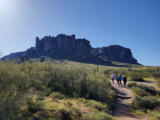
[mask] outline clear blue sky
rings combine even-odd
[[[0,0],[0,50],[4,56],[12,52],[23,51],[30,47],[35,45],[35,37],[37,36],[42,37],[46,35],[51,35],[55,36],[60,33],[70,34],[76,34],[76,38],[85,38],[90,41],[93,47],[97,47],[106,46],[114,44],[119,44],[125,47],[131,48],[134,56],[139,62],[145,65],[160,65],[160,0]]]

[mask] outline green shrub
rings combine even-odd
[[[144,82],[145,81],[142,77],[142,76],[135,74],[133,74],[129,77],[131,77],[130,80],[133,81]]]
[[[21,119],[21,115],[20,110],[22,106],[26,103],[26,94],[28,90],[26,89],[24,84],[23,77],[19,74],[19,70],[14,66],[16,65],[11,65],[14,63],[0,63],[0,119],[2,120]]]
[[[158,92],[154,87],[150,86],[142,85],[138,85],[139,88],[147,92],[152,95],[154,95],[158,94]]]
[[[145,90],[135,87],[134,88],[133,86],[132,91],[139,96],[144,97],[142,96],[147,96],[147,92]]]
[[[72,106],[70,110],[71,113],[75,115],[75,114],[79,117],[80,117],[82,113],[81,113],[80,109],[77,108]]]
[[[154,88],[155,87],[145,85],[141,85],[134,83],[132,83],[128,85],[131,89],[132,87],[132,89],[135,93],[139,95],[144,94],[141,96],[150,95],[154,95],[154,96],[160,93]]]
[[[63,120],[72,120],[71,117],[71,113],[65,109],[61,109],[60,112],[62,115]]]
[[[160,120],[160,112],[158,111],[152,111],[148,110],[147,113],[156,120]]]
[[[50,96],[52,99],[53,100],[60,100],[65,98],[65,96],[58,92],[52,92],[50,95]]]
[[[7,98],[9,99],[5,99],[5,101],[0,101],[0,120],[10,120],[14,119],[18,120],[22,117],[18,115],[23,114],[19,112],[21,112],[20,109],[22,105],[22,101],[17,101],[17,99],[15,98]]]
[[[159,106],[160,106],[160,101],[157,100],[157,98],[149,96],[144,96],[146,97],[135,97],[131,105],[131,109],[140,110],[146,112],[148,108],[149,109],[152,110]]]
[[[157,80],[157,84],[160,88],[160,78],[158,78]]]
[[[51,117],[51,118],[46,119],[48,120],[57,120],[55,118]]]
[[[149,75],[155,78],[160,78],[160,67],[150,67],[146,69],[146,72],[149,74],[151,74]]]
[[[31,100],[27,102],[28,104],[28,110],[32,113],[34,113],[38,111],[42,111],[44,108],[44,104],[40,103],[42,102],[38,102],[32,101]]]
[[[95,112],[97,113],[86,114],[82,115],[82,120],[111,120],[114,119],[110,116],[112,115],[109,115],[103,112]]]
[[[69,106],[70,108],[73,104],[69,101],[67,99],[67,102],[65,102],[65,105]]]
[[[101,111],[108,112],[109,114],[109,109],[107,105],[108,104],[104,104],[100,102],[98,102],[94,100],[87,100],[83,98],[80,98],[79,101],[80,101],[85,104],[85,105],[94,109],[98,109],[96,110]]]

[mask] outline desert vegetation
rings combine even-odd
[[[112,120],[113,118],[111,115],[115,102],[116,98],[116,94],[114,90],[110,84],[110,77],[112,73],[117,74],[121,74],[127,76],[130,81],[139,81],[143,82],[146,81],[146,78],[153,79],[157,81],[157,85],[159,85],[160,79],[159,75],[160,73],[160,67],[150,67],[136,66],[127,68],[121,67],[102,66],[98,65],[98,72],[97,69],[97,65],[66,61],[60,60],[62,61],[52,60],[48,59],[42,62],[38,59],[34,59],[21,63],[16,61],[0,62],[0,119],[3,120],[45,120],[75,120],[73,119],[82,120]],[[149,87],[144,85],[139,85],[135,83],[128,85],[135,94],[135,97],[131,106],[131,111],[140,111],[158,120],[159,118],[160,99],[159,95],[160,95],[159,91],[153,87]]]
[[[143,85],[139,85],[135,83],[133,83],[129,85],[134,93],[135,93],[135,97],[131,105],[131,110],[135,113],[140,113],[145,114],[155,119],[155,120],[159,120],[160,118],[159,114],[160,110],[160,91],[156,90],[154,87],[150,86]]]
[[[0,101],[0,116],[2,120],[23,119],[47,119],[51,120],[53,119],[60,120],[64,118],[68,120],[77,118],[86,120],[90,119],[85,116],[91,116],[88,114],[92,114],[92,119],[94,116],[96,120],[100,115],[102,120],[107,119],[111,119],[111,116],[109,114],[113,106],[115,96],[115,92],[111,88],[109,80],[108,81],[103,72],[97,72],[94,70],[87,67],[72,64],[68,64],[64,62],[45,62],[33,61],[32,60],[22,63],[8,62],[0,63],[0,97],[2,98]],[[82,108],[78,108],[78,104],[82,104]],[[87,109],[84,113],[81,109]],[[54,106],[58,103],[59,108]],[[58,113],[59,117],[56,117]],[[95,117],[95,113],[97,113]]]

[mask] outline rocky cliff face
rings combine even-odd
[[[129,48],[125,48],[121,46],[117,45],[112,45],[107,47],[97,48],[93,49],[92,53],[96,56],[100,57],[98,58],[107,59],[113,61],[115,61],[125,63],[137,64],[137,60],[132,56],[132,53],[130,49]]]
[[[2,58],[2,60],[12,59],[19,58],[23,60],[21,61],[27,60],[30,58],[40,58],[41,56],[45,56],[50,58],[63,59],[67,59],[82,62],[92,63],[99,64],[112,65],[110,61],[116,61],[120,62],[137,64],[137,59],[136,61],[133,57],[130,49],[115,45],[113,46],[98,48],[92,48],[89,41],[85,39],[77,39],[76,40],[75,35],[68,36],[63,34],[60,34],[55,37],[47,36],[43,37],[45,38],[39,39],[37,36],[35,47],[31,47],[31,48],[23,52],[13,53],[9,55]]]
[[[36,55],[38,56],[42,56],[42,55],[50,57],[59,58],[74,59],[78,59],[87,58],[91,56],[91,49],[92,49],[90,45],[89,41],[88,41],[84,39],[75,39],[75,35],[67,36],[63,34],[61,34],[55,37],[46,36],[40,40],[37,36],[36,41]]]
[[[67,59],[82,62],[92,63],[99,64],[111,65],[111,62],[107,61],[105,61],[96,56],[95,57],[92,53],[92,48],[89,41],[85,39],[77,39],[76,40],[75,35],[68,36],[63,34],[59,34],[59,35],[55,37],[47,36],[43,37],[45,38],[39,39],[37,36],[35,47],[31,47],[31,48],[23,52],[15,53],[13,53],[9,55],[2,58],[2,60],[13,59],[18,58],[22,59],[22,61],[26,60],[29,58],[40,58],[41,56],[45,56],[50,58],[63,59]]]

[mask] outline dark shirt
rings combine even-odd
[[[125,76],[123,79],[124,82],[127,82],[127,78]]]

